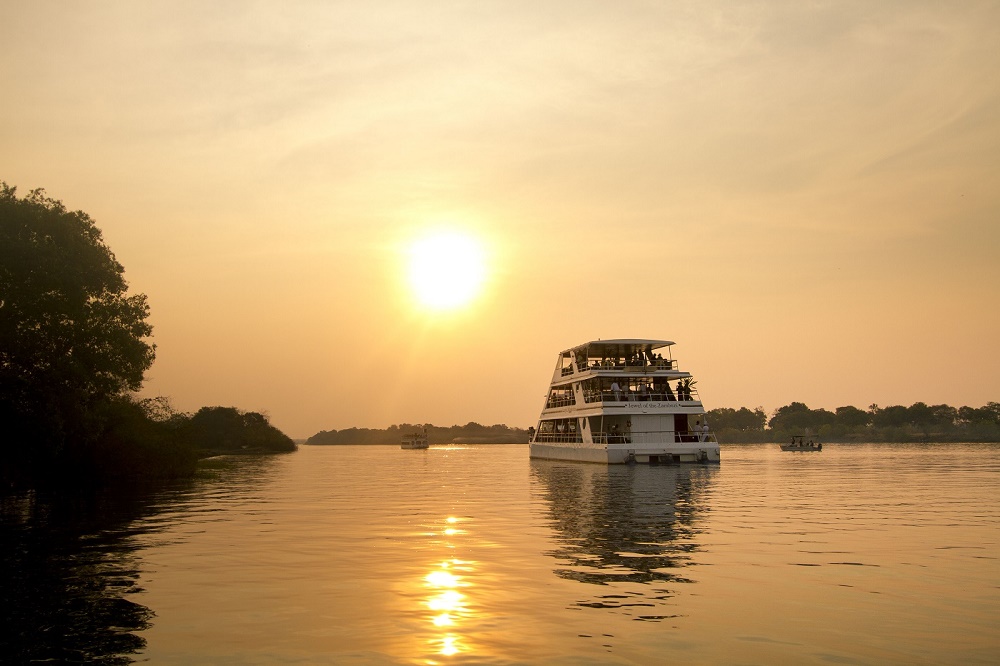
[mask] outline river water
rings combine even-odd
[[[530,460],[524,445],[435,446],[421,452],[383,446],[306,447],[285,456],[235,459],[209,475],[143,494],[52,497],[31,494],[2,500],[3,603],[8,631],[0,647],[5,661],[51,660],[101,663],[210,664],[656,664],[672,662],[744,664],[1000,664],[1000,445],[828,445],[819,453],[781,452],[776,445],[723,446],[723,463],[715,466],[605,466]]]

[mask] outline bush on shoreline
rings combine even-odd
[[[196,413],[186,419],[179,429],[184,440],[195,448],[201,456],[238,453],[271,453],[290,452],[296,450],[296,445],[292,439],[270,424],[266,416],[256,412],[244,412],[232,407],[203,407]]]

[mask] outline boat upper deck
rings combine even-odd
[[[674,343],[670,341],[639,339],[621,339],[592,341],[561,352],[552,379],[553,385],[582,378],[581,374],[592,376],[622,374],[665,375],[675,378],[690,377],[689,373],[679,371],[676,362],[671,358],[669,349]],[[655,350],[666,349],[666,356]]]

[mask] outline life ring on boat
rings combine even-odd
[[[626,427],[627,429],[631,429],[632,425],[631,421],[629,419],[626,423]]]

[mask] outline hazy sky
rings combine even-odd
[[[23,192],[36,187],[95,218],[135,290],[149,295],[157,356],[144,393],[169,396],[182,411],[215,404],[265,411],[291,437],[327,429],[411,422],[534,425],[558,351],[594,338],[645,337],[675,340],[674,358],[695,375],[706,407],[777,407],[797,399],[813,408],[926,403],[979,406],[1000,399],[1000,3],[994,2],[344,2],[0,2],[0,177]],[[405,275],[409,246],[436,228],[477,238],[486,251],[486,287],[470,305],[442,315],[415,302]]]

